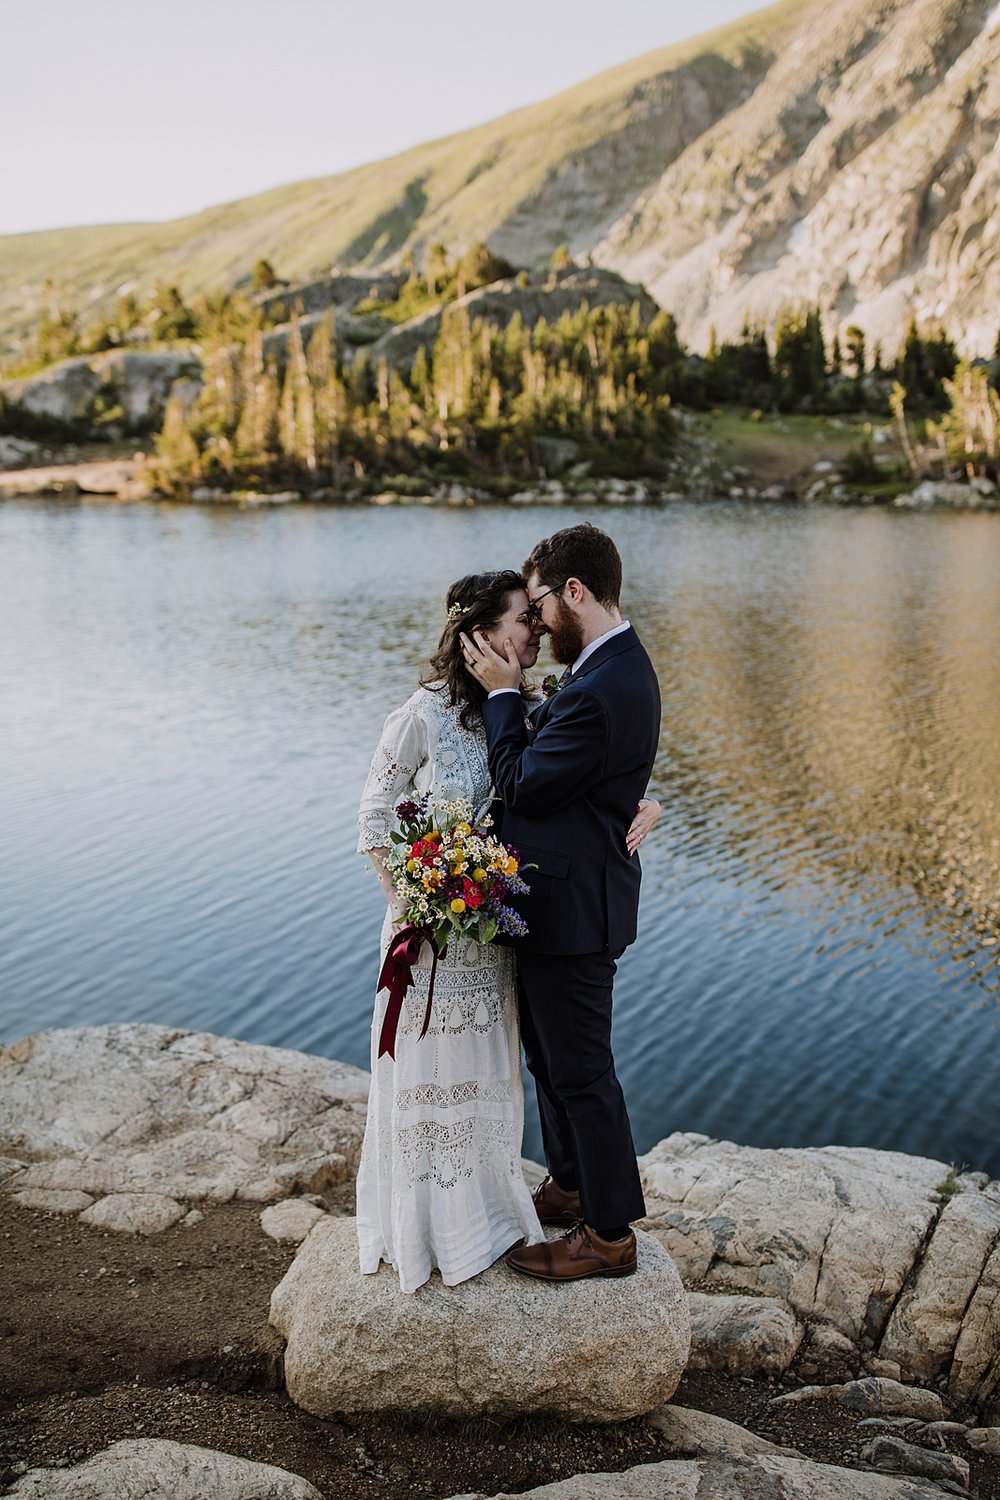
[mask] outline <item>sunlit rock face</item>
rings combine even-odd
[[[1000,271],[1000,149],[1000,10],[992,0],[902,0],[876,7],[854,1],[838,6],[802,5],[775,47],[766,75],[750,96],[687,147],[611,229],[594,252],[599,261],[645,282],[662,304],[676,309],[684,335],[703,343],[713,322],[721,335],[736,333],[747,313],[768,320],[791,298],[814,300],[838,320],[858,323],[893,350],[910,309],[927,320],[941,319],[968,351],[988,353],[996,337]]]

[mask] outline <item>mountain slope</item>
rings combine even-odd
[[[794,18],[817,0],[785,1],[697,39],[644,55],[548,100],[475,128],[340,175],[297,183],[166,223],[106,226],[0,237],[0,335],[5,342],[28,326],[44,303],[46,280],[55,281],[66,301],[98,303],[129,281],[145,287],[168,277],[190,290],[245,278],[258,255],[267,254],[285,275],[297,277],[326,269],[332,263],[378,265],[439,239],[455,250],[479,238],[519,263],[538,263],[563,241],[579,252],[589,249],[675,156],[750,92]]]
[[[721,335],[735,333],[747,315],[770,322],[783,301],[818,301],[838,326],[856,321],[893,354],[909,312],[940,321],[972,353],[991,350],[1000,315],[1000,3],[989,0],[785,0],[730,26],[624,64],[551,99],[470,130],[338,176],[301,182],[165,224],[97,227],[0,238],[0,339],[9,344],[36,318],[50,278],[69,302],[99,304],[125,285],[176,279],[187,292],[246,278],[256,257],[267,254],[285,276],[308,276],[333,264],[384,266],[439,239],[455,251],[480,238],[517,263],[537,265],[560,243],[648,286],[694,347],[705,347],[713,322]]]

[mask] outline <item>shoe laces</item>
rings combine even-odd
[[[567,1241],[580,1240],[590,1251],[595,1251],[595,1247],[588,1231],[585,1221],[581,1218],[575,1222],[571,1228],[567,1231],[566,1237]]]

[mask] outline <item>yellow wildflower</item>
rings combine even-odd
[[[487,871],[480,867],[473,870],[473,878],[475,881],[480,883],[487,878]]]
[[[464,912],[466,908],[466,904],[464,900],[460,898],[456,898],[450,902],[451,910],[457,914],[460,914]]]

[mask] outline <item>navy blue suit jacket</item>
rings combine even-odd
[[[502,692],[482,705],[494,789],[503,806],[502,837],[518,849],[522,863],[538,866],[523,872],[532,889],[515,903],[530,929],[513,947],[555,955],[621,951],[635,939],[641,871],[637,855],[629,856],[624,839],[640,798],[644,795],[657,749],[660,721],[660,695],[654,669],[634,630],[630,628],[601,645],[562,688],[534,710],[526,726],[521,696]]]

